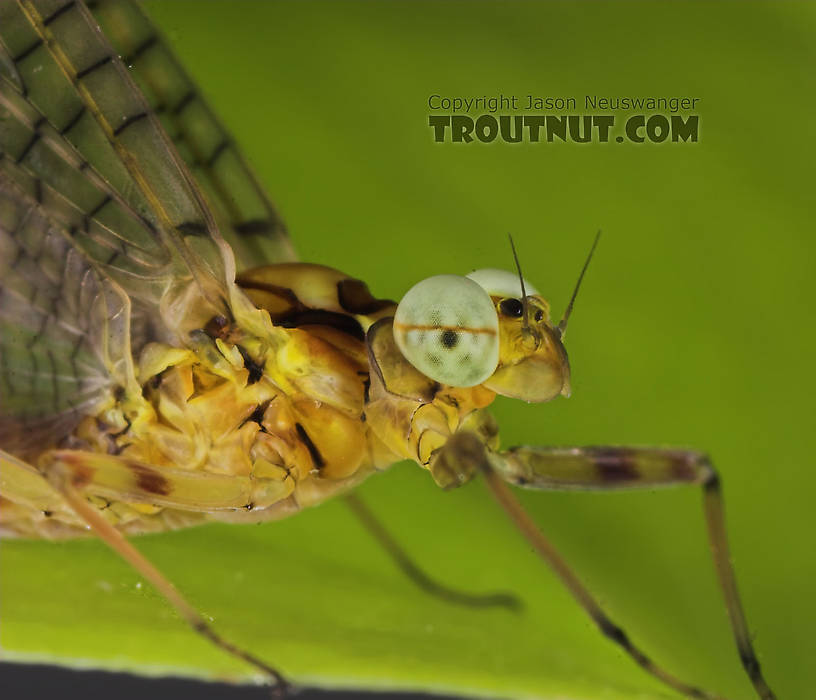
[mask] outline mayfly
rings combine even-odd
[[[283,671],[223,638],[128,539],[129,535],[189,526],[209,521],[254,522],[279,518],[346,492],[370,474],[400,460],[414,460],[443,489],[458,487],[479,474],[519,530],[605,634],[648,673],[690,698],[719,697],[679,679],[652,660],[606,614],[517,502],[507,484],[543,490],[695,485],[701,487],[711,547],[740,658],[759,698],[775,697],[762,675],[741,606],[728,551],[719,478],[705,455],[689,450],[629,447],[499,447],[498,428],[486,408],[498,394],[534,403],[570,394],[570,369],[563,340],[585,265],[562,319],[552,323],[548,303],[520,273],[495,270],[431,277],[411,288],[398,304],[373,297],[364,283],[325,266],[297,263],[284,225],[233,143],[148,20],[129,0],[0,0],[0,524],[5,534],[27,537],[69,537],[91,533],[102,539],[162,593],[198,634],[267,674],[281,694],[289,687]],[[359,499],[346,495],[353,509],[417,582],[450,599],[478,604],[512,604],[507,596],[473,596],[445,589],[423,577]]]

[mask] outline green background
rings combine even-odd
[[[605,231],[566,338],[573,369],[573,397],[538,406],[498,399],[495,405],[505,444],[674,444],[708,450],[723,477],[733,554],[745,606],[766,675],[782,700],[808,697],[814,685],[814,460],[813,281],[814,45],[816,6],[810,3],[294,3],[153,1],[146,4],[243,148],[281,209],[303,260],[326,263],[367,280],[376,295],[395,298],[424,276],[512,264],[505,234],[513,232],[526,276],[562,311],[596,229]],[[528,602],[525,614],[458,609],[424,596],[401,576],[340,503],[330,503],[284,522],[258,526],[216,526],[140,539],[141,547],[224,633],[303,680],[326,684],[415,687],[546,698],[674,698],[606,642],[495,508],[481,483],[444,494],[416,467],[401,465],[363,485],[361,492],[430,573],[469,590],[513,589]],[[705,540],[699,493],[690,489],[612,495],[523,493],[523,501],[613,616],[646,650],[679,676],[735,699],[753,697],[738,663]],[[0,554],[2,641],[6,658],[235,677],[245,671],[188,632],[164,603],[97,542],[4,542]],[[427,97],[431,94],[470,96],[503,94],[581,97],[585,94],[700,97],[701,137],[698,144],[435,144],[427,124]]]

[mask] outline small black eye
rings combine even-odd
[[[536,322],[540,322],[543,318],[544,315],[542,310],[537,310],[534,317]]]
[[[499,307],[503,314],[510,317],[521,317],[523,313],[523,304],[519,299],[513,298],[509,298],[501,301]]]

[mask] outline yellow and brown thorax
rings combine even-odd
[[[143,346],[135,363],[140,395],[123,397],[98,415],[84,419],[65,446],[118,456],[153,467],[139,475],[139,487],[160,497],[173,481],[163,482],[162,470],[180,470],[253,479],[274,486],[255,490],[252,500],[215,517],[246,520],[281,516],[320,501],[401,459],[412,459],[426,466],[432,455],[472,412],[489,404],[496,394],[482,387],[452,388],[429,379],[405,361],[394,342],[391,326],[395,303],[373,298],[364,283],[322,265],[284,264],[251,270],[237,278],[237,284],[257,307],[267,312],[277,332],[273,341],[253,335],[231,320],[215,316],[205,327],[190,334],[186,349],[154,342]],[[162,510],[142,504],[136,510],[141,516]]]

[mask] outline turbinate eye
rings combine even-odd
[[[404,357],[416,368],[431,379],[451,386],[466,387],[480,384],[493,374],[498,364],[499,352],[498,317],[489,295],[480,285],[467,278],[453,275],[439,275],[422,281],[410,289],[399,303],[394,320],[394,338]]]
[[[512,273],[505,270],[495,269],[480,269],[469,273],[467,277],[478,283],[490,296],[521,298],[522,292],[519,277],[516,273]],[[539,295],[538,290],[525,279],[524,284],[524,291],[528,297]]]
[[[516,318],[521,317],[523,313],[523,305],[520,299],[512,298],[502,300],[499,304],[500,311],[506,316]]]

